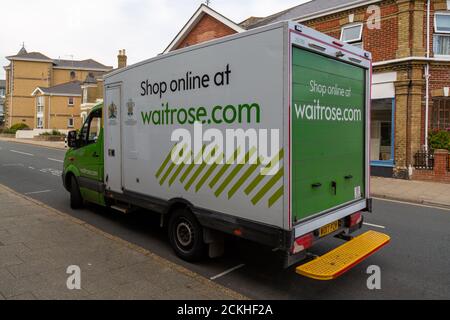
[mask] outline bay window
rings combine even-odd
[[[433,41],[434,54],[438,56],[450,56],[450,12],[442,12],[438,13],[435,13],[435,33]]]

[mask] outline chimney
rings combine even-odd
[[[119,69],[123,68],[127,66],[127,60],[126,51],[124,48],[123,50],[119,50],[118,61],[118,69]]]

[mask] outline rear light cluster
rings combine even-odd
[[[307,249],[311,247],[313,243],[314,237],[313,233],[310,233],[298,238],[295,240],[292,248],[291,251],[292,254],[296,254]]]
[[[350,216],[349,217],[347,221],[347,227],[350,228],[360,224],[361,223],[363,218],[361,212],[358,212]]]

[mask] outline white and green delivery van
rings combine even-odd
[[[162,225],[167,226],[170,241],[177,255],[186,260],[197,260],[205,253],[214,258],[223,252],[223,235],[228,234],[255,241],[283,252],[286,267],[308,258],[310,249],[318,242],[334,236],[345,240],[344,244],[321,257],[300,265],[296,272],[315,279],[334,279],[390,241],[387,235],[372,231],[354,237],[350,234],[362,227],[363,214],[372,210],[369,189],[369,115],[372,54],[293,22],[283,22],[164,54],[105,75],[104,104],[96,106],[91,112],[79,133],[71,132],[68,139],[70,147],[64,162],[63,182],[71,197],[72,208],[80,207],[85,200],[127,212],[135,208],[148,209],[161,215]]]

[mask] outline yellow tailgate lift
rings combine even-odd
[[[311,261],[296,268],[297,273],[310,278],[318,280],[330,280],[335,279],[383,247],[390,241],[390,237],[388,235],[374,231],[369,231],[356,237],[339,247],[314,260]]]

